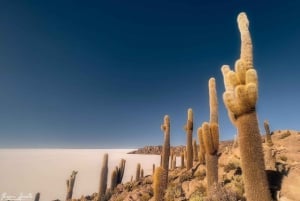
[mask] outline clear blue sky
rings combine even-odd
[[[183,129],[187,117],[186,110],[193,107],[196,128],[204,121],[209,120],[207,82],[210,77],[216,77],[219,100],[221,139],[231,139],[236,131],[229,120],[221,98],[224,88],[220,68],[224,63],[232,66],[239,55],[240,39],[236,21],[237,14],[242,11],[246,12],[250,21],[250,30],[253,38],[255,66],[258,72],[260,85],[259,91],[258,114],[262,133],[263,119],[269,119],[271,129],[291,129],[300,130],[299,116],[300,112],[300,80],[299,54],[300,50],[300,2],[295,0],[287,1],[260,1],[256,0],[220,1],[189,1],[185,0],[168,3],[162,0],[142,1],[73,1],[0,1],[0,147],[50,147],[79,148],[134,148],[146,145],[157,145],[162,143],[163,135],[160,129],[164,114],[169,114],[171,119],[171,145],[185,144],[185,133]]]

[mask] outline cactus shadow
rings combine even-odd
[[[275,168],[276,166],[276,170],[266,170],[267,177],[271,193],[272,198],[273,200],[277,200],[277,194],[281,189],[283,178],[288,175],[290,168],[287,168],[285,164],[280,163],[276,163]]]

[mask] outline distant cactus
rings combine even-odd
[[[267,144],[269,147],[273,146],[272,137],[271,139],[271,134],[270,130],[269,123],[266,119],[264,122],[264,126],[266,133],[266,140]]]
[[[193,143],[193,157],[194,161],[198,161],[199,160],[198,153],[198,149],[196,140],[194,138]]]
[[[140,176],[142,179],[144,176],[144,169],[141,169]]]
[[[185,162],[184,151],[182,151],[181,154],[181,168],[182,170],[185,166]]]
[[[117,185],[117,174],[116,170],[114,170],[111,175],[111,179],[110,188],[112,191]]]
[[[154,176],[153,179],[153,185],[154,197],[154,201],[163,201],[165,188],[166,184],[164,179],[161,178],[165,178],[166,170],[161,167],[157,167],[155,170]]]
[[[117,178],[116,183],[117,185],[122,183],[123,178],[125,170],[125,169],[126,160],[125,159],[121,159],[120,164],[119,162],[119,166],[117,166],[115,170],[116,170],[116,174]]]
[[[193,135],[193,112],[191,108],[189,109],[188,110],[188,117],[187,122],[185,126],[185,127],[187,142],[186,149],[187,147],[187,156],[186,160],[187,162],[186,167],[187,165],[187,170],[191,169],[193,165],[193,147],[192,142],[193,138],[192,133]]]
[[[152,173],[154,176],[155,170],[155,164],[153,164],[152,167]]]
[[[253,66],[253,58],[251,36],[248,28],[249,26],[249,22],[245,13],[240,13],[238,17],[238,25],[241,37],[241,50],[240,59],[235,62],[235,71],[230,70],[229,66],[224,65],[222,68],[223,77],[224,79],[225,91],[223,95],[223,99],[229,115],[230,119],[237,128],[239,137],[238,136],[241,159],[241,163],[243,174],[242,173],[247,201],[270,201],[271,198],[265,171],[264,161],[261,138],[259,130],[256,109],[256,104],[258,96],[258,81],[257,74]]]
[[[165,115],[164,117],[164,121],[162,125],[161,124],[161,129],[164,133],[164,141],[162,153],[162,168],[165,169],[166,173],[165,175],[164,173],[165,178],[162,178],[165,180],[164,183],[165,184],[167,185],[168,181],[168,173],[170,157],[170,119],[168,115]],[[168,188],[166,187],[168,186],[164,186],[164,189]]]
[[[141,173],[141,165],[139,162],[136,167],[136,175],[135,180],[138,181],[139,181]]]
[[[76,171],[72,171],[72,174],[70,175],[70,179],[66,181],[67,186],[67,190],[66,201],[72,200],[73,190],[76,178],[76,176],[78,172]]]
[[[39,201],[40,197],[40,193],[38,193],[40,192],[36,193],[34,200],[35,201]]]
[[[105,200],[105,196],[107,188],[108,169],[108,155],[106,152],[103,157],[102,166],[100,174],[100,182],[99,186],[98,197],[97,201],[103,201]]]

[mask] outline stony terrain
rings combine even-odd
[[[220,142],[218,169],[219,179],[219,184],[216,188],[213,197],[208,198],[206,192],[206,166],[195,161],[192,169],[188,171],[184,168],[181,168],[180,164],[176,164],[176,168],[169,171],[169,180],[168,187],[165,193],[165,200],[183,201],[188,200],[194,201],[198,200],[217,201],[222,201],[245,200],[244,195],[244,190],[242,176],[242,171],[240,167],[240,158],[238,144],[232,141]],[[300,132],[289,130],[279,130],[272,133],[273,146],[270,149],[263,140],[263,144],[265,157],[265,164],[272,193],[274,200],[285,201],[300,201],[300,193],[299,189],[300,183]],[[118,185],[115,189],[108,194],[111,201],[140,201],[153,200],[153,182],[152,175],[146,175],[137,181],[133,181]],[[159,148],[154,148],[149,146],[136,153],[154,153],[149,150],[155,150],[159,154]],[[95,200],[96,193],[90,196],[84,196],[80,199],[73,200]],[[183,149],[183,147],[176,149]]]

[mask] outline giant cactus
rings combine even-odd
[[[187,122],[185,126],[187,142],[186,149],[187,147],[187,156],[186,158],[187,162],[186,167],[187,165],[187,170],[191,169],[193,165],[193,147],[192,142],[193,138],[192,133],[193,135],[193,112],[191,108],[189,109],[188,110],[188,117]]]
[[[100,201],[104,201],[105,200],[105,196],[107,187],[108,169],[108,155],[106,152],[103,157],[102,166],[100,174],[100,181],[98,195],[98,199],[96,200]]]
[[[162,125],[161,124],[161,129],[164,133],[164,141],[162,153],[162,167],[166,172],[166,174],[164,174],[165,178],[164,177],[165,182],[163,183],[167,184],[168,182],[168,171],[169,167],[170,151],[170,119],[168,115],[165,115],[164,117],[164,121]],[[167,187],[168,186],[164,186],[165,190]]]
[[[238,136],[241,158],[241,163],[243,174],[243,179],[247,201],[270,201],[271,198],[266,175],[265,170],[262,145],[258,124],[256,109],[256,104],[258,96],[258,80],[256,71],[253,66],[252,44],[249,29],[249,22],[245,13],[240,13],[237,19],[241,37],[241,50],[240,57],[235,64],[235,71],[230,70],[229,66],[224,65],[222,68],[223,77],[224,79],[225,91],[223,95],[223,99],[230,118],[233,123],[237,128],[239,137]]]

